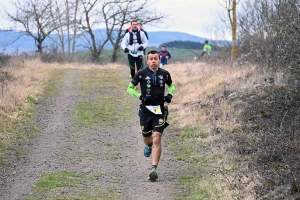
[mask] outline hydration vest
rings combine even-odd
[[[143,44],[141,39],[140,30],[138,30],[136,35],[137,37],[137,41],[139,44]],[[129,41],[129,45],[132,45],[133,43],[133,34],[130,30],[129,32],[130,36]]]

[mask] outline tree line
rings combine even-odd
[[[79,44],[89,50],[93,61],[97,62],[100,61],[100,56],[103,52],[104,46],[109,42],[113,47],[113,51],[111,57],[111,62],[116,62],[120,43],[125,33],[124,31],[130,23],[130,19],[135,19],[144,24],[155,24],[164,16],[151,6],[151,1],[147,0],[66,0],[62,1],[58,0],[14,0],[12,3],[14,7],[14,11],[5,10],[5,15],[8,20],[15,24],[14,28],[22,31],[34,39],[37,51],[40,55],[44,55],[44,42],[46,38],[50,38],[58,48],[60,53],[63,57],[67,56],[70,60],[74,56],[79,38],[83,38],[84,44]],[[53,38],[51,34],[55,34],[59,38]]]
[[[244,63],[256,63],[262,67],[272,70],[281,69],[295,76],[300,76],[300,49],[297,44],[300,42],[300,0],[245,0],[241,1],[231,0],[223,0],[223,6],[229,12],[222,19],[225,24],[229,25],[232,35],[232,43],[233,47],[232,54],[232,59],[236,59]],[[225,27],[218,27],[219,29],[223,29]]]
[[[160,45],[160,46],[164,45],[169,48],[187,49],[200,50],[202,50],[204,46],[204,43],[191,41],[183,41],[177,40],[175,41],[167,42],[163,44]]]

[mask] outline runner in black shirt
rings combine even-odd
[[[172,99],[174,91],[174,85],[172,82],[171,76],[168,71],[160,68],[159,69],[160,59],[159,55],[157,51],[150,51],[147,56],[147,64],[150,66],[139,71],[134,77],[128,87],[127,92],[132,95],[138,98],[142,101],[139,111],[140,123],[142,131],[144,142],[146,144],[144,148],[144,155],[148,157],[152,154],[152,167],[149,176],[149,180],[154,181],[158,178],[157,172],[157,168],[161,153],[161,140],[164,129],[168,126],[168,123],[166,122],[168,113],[167,107],[164,106],[164,102],[170,103]],[[139,84],[140,82],[141,93],[137,92],[134,88]],[[169,85],[168,86],[168,93],[165,97],[165,84]]]

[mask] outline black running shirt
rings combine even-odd
[[[169,87],[172,83],[172,80],[170,75],[169,72],[161,68],[158,68],[158,71],[155,73],[150,70],[149,67],[139,70],[131,82],[134,86],[138,85],[139,82],[140,84],[141,89],[141,93],[144,97],[147,94],[149,94],[154,98],[153,103],[153,105],[163,105],[164,103],[165,89],[165,85],[166,83]]]

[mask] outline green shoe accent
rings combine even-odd
[[[157,169],[153,167],[152,168],[149,175],[148,180],[155,181],[156,181],[157,177],[158,179]]]
[[[145,145],[144,148],[144,156],[146,157],[150,157],[152,151],[152,147],[150,147],[147,145]]]

